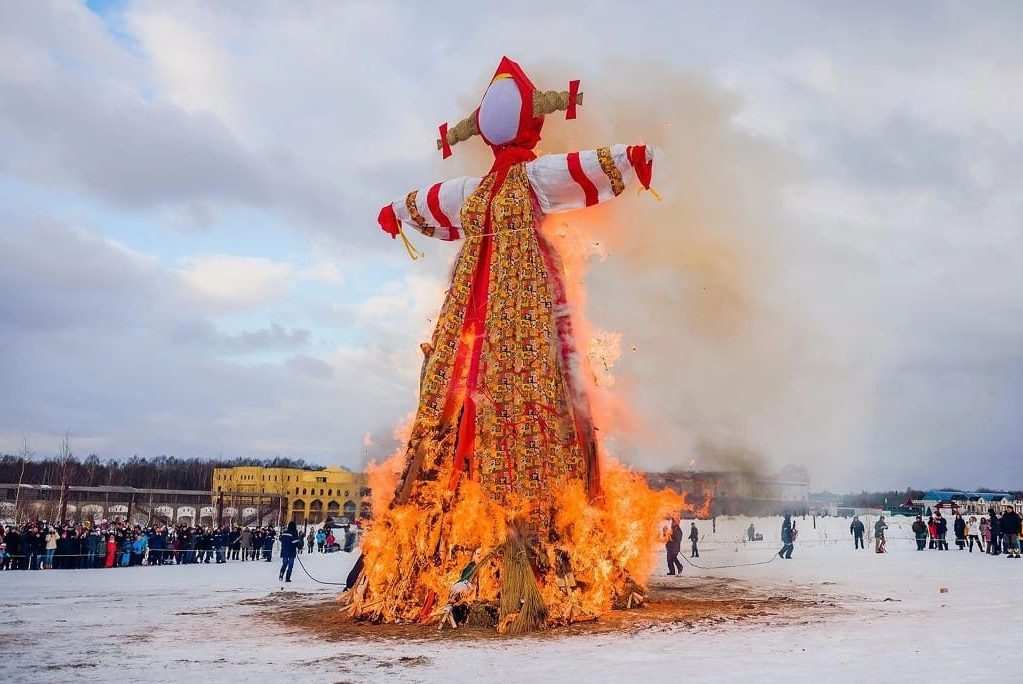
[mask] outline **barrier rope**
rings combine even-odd
[[[718,565],[714,566],[705,566],[694,563],[691,558],[687,557],[681,553],[679,554],[683,559],[687,563],[693,567],[705,570],[744,567],[749,567],[769,564],[780,557],[780,552],[773,552],[771,557],[766,560],[744,563]]]
[[[341,586],[345,586],[346,582],[331,582],[320,580],[311,575],[302,562],[301,555],[296,555],[295,557],[303,571],[311,580],[317,583],[327,585]]]

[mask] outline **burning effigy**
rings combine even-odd
[[[495,161],[485,176],[446,180],[384,207],[377,218],[383,231],[403,240],[413,259],[419,254],[405,235],[404,225],[432,238],[463,241],[431,342],[425,344],[418,408],[401,451],[373,473],[374,517],[363,543],[359,568],[342,598],[355,618],[389,623],[442,622],[488,625],[512,634],[594,618],[611,609],[641,601],[659,540],[658,521],[684,503],[675,492],[652,492],[643,478],[602,453],[586,390],[586,354],[578,354],[561,258],[540,228],[544,216],[581,209],[618,197],[632,182],[649,191],[655,151],[646,145],[615,145],[594,150],[535,156],[545,116],[562,111],[572,120],[583,100],[577,80],[565,91],[539,91],[516,62],[503,57],[475,112],[454,126],[441,125],[438,147],[447,158],[453,146],[478,136],[491,148]]]

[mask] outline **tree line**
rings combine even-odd
[[[871,508],[886,508],[900,505],[910,500],[919,500],[926,494],[924,490],[909,488],[905,490],[871,491],[862,491],[858,493],[851,493],[837,496],[837,505],[844,507]],[[972,490],[979,493],[985,493],[1006,492],[1018,497],[1022,495],[1018,491],[980,487]],[[952,491],[963,490],[963,487],[947,487],[935,489]]]
[[[84,458],[76,457],[63,445],[57,456],[40,458],[25,454],[0,456],[0,483],[46,484],[57,487],[66,485],[85,486],[128,486],[145,489],[210,490],[214,468],[227,467],[254,466],[281,468],[300,468],[306,470],[324,470],[322,466],[308,463],[303,459],[277,457],[270,459],[244,458],[222,459],[194,458],[180,458],[171,456],[141,457],[136,455],[126,460],[102,459],[94,453]]]

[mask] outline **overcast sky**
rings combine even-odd
[[[579,113],[620,143],[643,139],[670,153],[654,183],[667,202],[629,195],[610,217],[622,225],[622,249],[590,264],[587,314],[593,325],[622,333],[624,356],[614,373],[637,421],[607,438],[622,460],[658,470],[737,453],[773,465],[806,464],[814,488],[1023,487],[1023,8],[1014,3],[684,3],[520,2],[516,6],[434,2],[83,2],[0,2],[0,427],[0,452],[15,453],[26,436],[33,452],[52,455],[65,429],[78,455],[283,456],[355,467],[394,448],[391,432],[415,406],[420,343],[430,332],[456,245],[418,239],[428,258],[414,263],[374,225],[379,206],[444,177],[485,171],[481,156],[469,151],[441,164],[433,144],[437,125],[468,114],[502,53],[518,60],[547,89],[581,78],[588,99]],[[549,145],[573,140],[567,123],[551,119]],[[728,261],[696,258],[719,244]],[[743,314],[722,318],[722,300]]]

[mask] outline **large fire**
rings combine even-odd
[[[601,496],[591,501],[583,481],[574,481],[552,493],[549,528],[538,530],[527,522],[536,518],[527,501],[491,499],[471,477],[452,478],[452,463],[441,455],[452,453],[454,433],[426,446],[422,469],[432,475],[417,482],[407,498],[398,504],[393,497],[407,454],[403,447],[382,464],[370,466],[370,482],[373,493],[373,521],[363,541],[364,569],[359,583],[342,597],[354,616],[373,621],[408,623],[442,619],[452,589],[477,550],[480,561],[473,575],[472,606],[491,606],[500,631],[525,631],[523,616],[529,609],[535,611],[529,628],[560,625],[596,617],[617,606],[630,605],[641,598],[657,559],[653,551],[663,543],[662,524],[666,517],[687,509],[697,515],[706,514],[711,502],[708,496],[694,512],[681,493],[651,490],[644,479],[599,448]],[[582,376],[599,436],[632,421],[622,401],[611,394],[613,366],[621,354],[622,333],[595,330],[581,314],[586,298],[582,283],[589,258],[605,258],[601,248],[558,223],[543,228],[562,256]],[[532,608],[528,597],[512,600],[510,582],[534,586]],[[394,435],[402,442],[406,440],[412,416]]]

